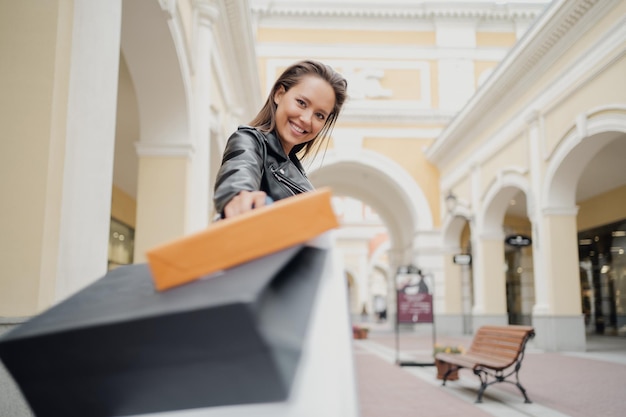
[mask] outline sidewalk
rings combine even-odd
[[[494,416],[519,417],[523,416],[556,417],[622,416],[626,407],[623,384],[626,379],[626,338],[606,337],[590,337],[587,342],[587,353],[546,353],[534,348],[531,341],[526,350],[526,355],[520,371],[520,381],[526,389],[532,404],[525,404],[519,389],[510,384],[496,384],[489,387],[486,391],[481,404],[474,403],[480,380],[469,370],[460,370],[460,380],[447,382],[445,388],[437,378],[434,366],[396,366],[396,333],[384,326],[373,325],[367,340],[354,340],[354,352],[361,417],[394,417],[417,416],[441,417],[448,416],[483,417]],[[425,363],[432,362],[432,334],[405,331],[399,337],[400,359]],[[460,344],[467,348],[471,342],[471,337],[445,337],[437,336],[437,344]]]

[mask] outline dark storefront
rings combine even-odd
[[[588,333],[609,335],[626,336],[626,219],[619,222],[584,231],[578,233],[582,308]]]

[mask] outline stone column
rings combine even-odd
[[[472,267],[474,303],[472,310],[472,332],[476,330],[483,325],[508,325],[508,317],[506,303],[506,280],[504,267],[505,263],[504,254],[504,234],[501,224],[492,224],[488,226],[484,214],[480,209],[481,205],[481,169],[476,165],[471,168],[471,205],[475,215],[470,219],[471,227]]]
[[[488,234],[478,232],[476,238],[472,237],[474,291],[473,326],[474,331],[483,325],[508,325],[508,319],[506,301],[506,282],[504,270],[504,233],[492,233]]]
[[[4,133],[0,161],[6,173],[0,181],[3,196],[1,225],[3,242],[0,252],[5,279],[0,282],[0,316],[30,316],[46,308],[99,278],[106,272],[110,213],[121,22],[121,1],[96,1],[76,0],[72,2],[57,1],[41,2],[1,2],[0,36],[5,40],[4,59],[0,77],[5,80],[2,87],[2,123]]]
[[[205,228],[210,221],[212,210],[213,185],[210,181],[211,141],[211,121],[215,120],[212,116],[212,93],[211,88],[212,70],[212,58],[214,46],[214,24],[219,16],[219,9],[209,0],[195,0],[193,4],[196,14],[195,34],[193,44],[193,78],[192,139],[195,149],[191,161],[191,177],[189,195],[189,217],[187,225],[187,232],[192,232]]]
[[[439,108],[446,110],[459,110],[472,95],[475,90],[474,62],[470,59],[466,59],[443,57],[438,60],[438,74]],[[475,22],[467,22],[463,23],[442,19],[435,22],[436,30],[436,46],[444,49],[453,48],[471,49],[476,47]]]
[[[460,253],[460,248],[447,249],[443,259],[443,285],[436,287],[437,291],[444,292],[436,298],[443,301],[442,311],[437,314],[435,318],[437,329],[438,334],[447,334],[458,335],[463,333],[462,272],[462,266],[453,263],[453,255]]]
[[[576,218],[577,209],[573,207],[569,209],[549,209],[544,211],[542,237],[544,277],[547,277],[545,287],[546,293],[541,295],[545,303],[545,309],[533,311],[533,324],[537,334],[535,343],[537,347],[550,351],[584,351],[586,345],[584,319],[582,314],[580,280],[578,261],[577,230]]]
[[[543,159],[542,144],[544,140],[541,119],[538,113],[533,113],[527,118],[528,130],[530,171],[531,179],[532,195],[529,213],[533,230],[533,243],[532,247],[535,297],[535,303],[532,310],[532,324],[537,331],[533,343],[539,348],[552,351],[585,351],[585,339],[584,318],[582,314],[580,284],[579,277],[576,216],[577,207],[568,207],[556,209],[543,208],[545,204],[542,198],[543,180]]]

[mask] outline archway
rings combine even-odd
[[[569,256],[562,260],[568,270],[580,274],[560,284],[569,288],[570,296],[566,302],[575,313],[582,312],[587,333],[614,335],[626,335],[626,315],[619,306],[623,303],[621,294],[626,292],[626,243],[622,235],[626,235],[626,217],[618,207],[626,194],[626,168],[623,162],[626,152],[626,116],[624,109],[609,106],[580,115],[576,123],[555,149],[547,170],[544,192],[546,210],[554,212],[569,212],[575,220],[571,222],[578,239]]]
[[[386,247],[389,264],[386,269],[393,272],[401,265],[416,263],[417,249],[414,241],[419,230],[432,230],[432,213],[426,197],[413,178],[395,162],[375,152],[366,150],[357,150],[348,157],[331,151],[324,158],[324,165],[311,168],[309,178],[316,187],[327,186],[331,187],[335,195],[351,197],[361,201],[372,208],[380,217],[389,232],[390,244]],[[395,298],[387,295],[387,309],[390,315],[395,308]],[[395,288],[394,276],[387,276],[388,288]]]
[[[339,156],[331,150],[324,158],[324,166],[313,166],[308,177],[316,187],[327,186],[331,187],[335,195],[349,196],[360,200],[370,206],[379,214],[389,231],[392,245],[390,250],[393,257],[392,263],[398,265],[413,262],[415,234],[420,230],[431,230],[433,224],[431,210],[425,195],[406,171],[394,161],[372,151],[362,149],[353,153],[350,157]]]
[[[506,313],[508,324],[531,324],[532,310],[535,303],[534,264],[532,246],[532,226],[528,215],[533,198],[529,192],[530,188],[523,169],[513,167],[501,171],[497,174],[494,181],[485,193],[483,211],[478,214],[479,236],[474,238],[483,239],[481,236],[491,240],[490,247],[492,251],[481,258],[482,262],[474,272],[474,279],[478,284],[476,290],[483,291],[481,295],[495,300],[492,305],[492,313],[499,314]],[[475,298],[479,298],[479,294],[475,294]],[[490,296],[484,296],[488,291]],[[485,260],[491,258],[490,263]]]
[[[123,2],[122,11],[120,87],[126,90],[118,92],[120,112],[130,108],[131,112],[118,120],[116,143],[117,148],[114,177],[122,189],[136,204],[134,263],[145,261],[145,251],[154,245],[184,234],[196,226],[193,214],[201,208],[201,204],[192,204],[192,196],[184,191],[190,187],[195,187],[199,180],[191,174],[194,168],[193,159],[203,157],[194,148],[191,124],[191,83],[189,75],[187,50],[182,41],[180,16],[163,3],[149,0]],[[166,222],[158,221],[165,218],[170,221]],[[162,227],[154,227],[157,222]]]

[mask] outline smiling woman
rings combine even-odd
[[[326,81],[314,76],[305,76],[301,82],[287,91],[282,86],[273,98],[277,106],[276,115],[276,132],[287,155],[295,145],[306,143],[314,139],[324,126],[329,115],[333,113],[335,98],[334,91]]]
[[[299,158],[311,153],[314,145],[328,139],[347,96],[347,81],[329,66],[319,62],[307,60],[296,63],[286,69],[276,81],[263,107],[249,126],[240,126],[227,142],[221,166],[216,178],[214,198],[216,212],[222,217],[230,217],[244,213],[269,202],[312,190],[313,187],[307,178]]]

